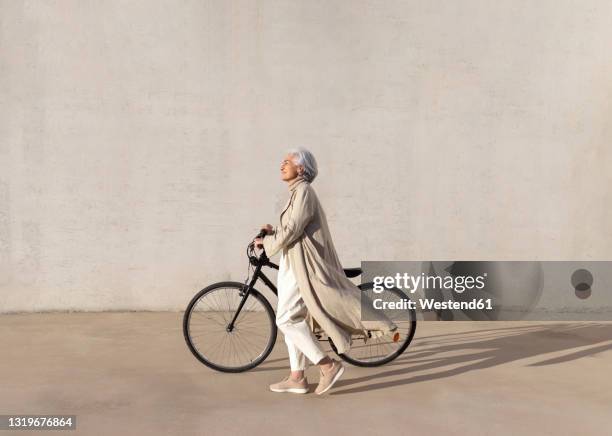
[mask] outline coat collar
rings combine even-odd
[[[289,207],[293,199],[293,198],[295,191],[291,191],[291,193],[290,197],[287,201],[280,214],[280,217],[283,217],[282,216]]]
[[[298,176],[290,182],[289,183],[289,190],[292,192],[294,192],[297,187],[303,183],[308,183],[303,176]]]
[[[301,176],[297,176],[296,178],[292,180],[289,184],[289,190],[291,194],[290,197],[284,207],[280,214],[281,217],[289,207],[292,201],[296,191],[296,188],[301,185],[305,183],[309,183]]]

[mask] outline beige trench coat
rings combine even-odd
[[[308,310],[308,321],[314,333],[318,328],[322,328],[333,341],[339,353],[346,353],[351,347],[351,334],[368,334],[372,337],[378,337],[395,331],[398,327],[382,314],[368,315],[367,319],[377,319],[377,321],[361,321],[361,291],[344,273],[333,244],[325,214],[316,194],[309,182],[300,177],[290,183],[291,196],[280,215],[280,224],[273,230],[273,234],[264,236],[263,246],[269,258],[285,248],[289,264],[296,279],[300,294]]]

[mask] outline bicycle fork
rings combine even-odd
[[[242,298],[238,307],[232,319],[226,328],[226,332],[233,332],[235,322],[241,311],[250,293],[259,277],[260,272],[263,264],[258,264],[255,270],[252,278],[249,284],[246,288],[246,291],[243,289],[240,294]]]

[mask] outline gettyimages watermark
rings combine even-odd
[[[385,316],[394,320],[411,320],[416,316],[423,320],[461,320],[465,321],[524,320],[612,321],[612,261],[456,261],[363,261],[362,266],[362,281],[361,318],[365,321],[373,321]]]

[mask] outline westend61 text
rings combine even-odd
[[[470,301],[455,301],[449,300],[443,301],[439,301],[432,299],[418,299],[420,310],[492,310],[493,308],[491,299],[484,299],[474,299]],[[381,310],[408,310],[417,309],[416,301],[406,299],[402,299],[398,301],[385,301],[381,299],[373,299],[373,305],[374,309]]]

